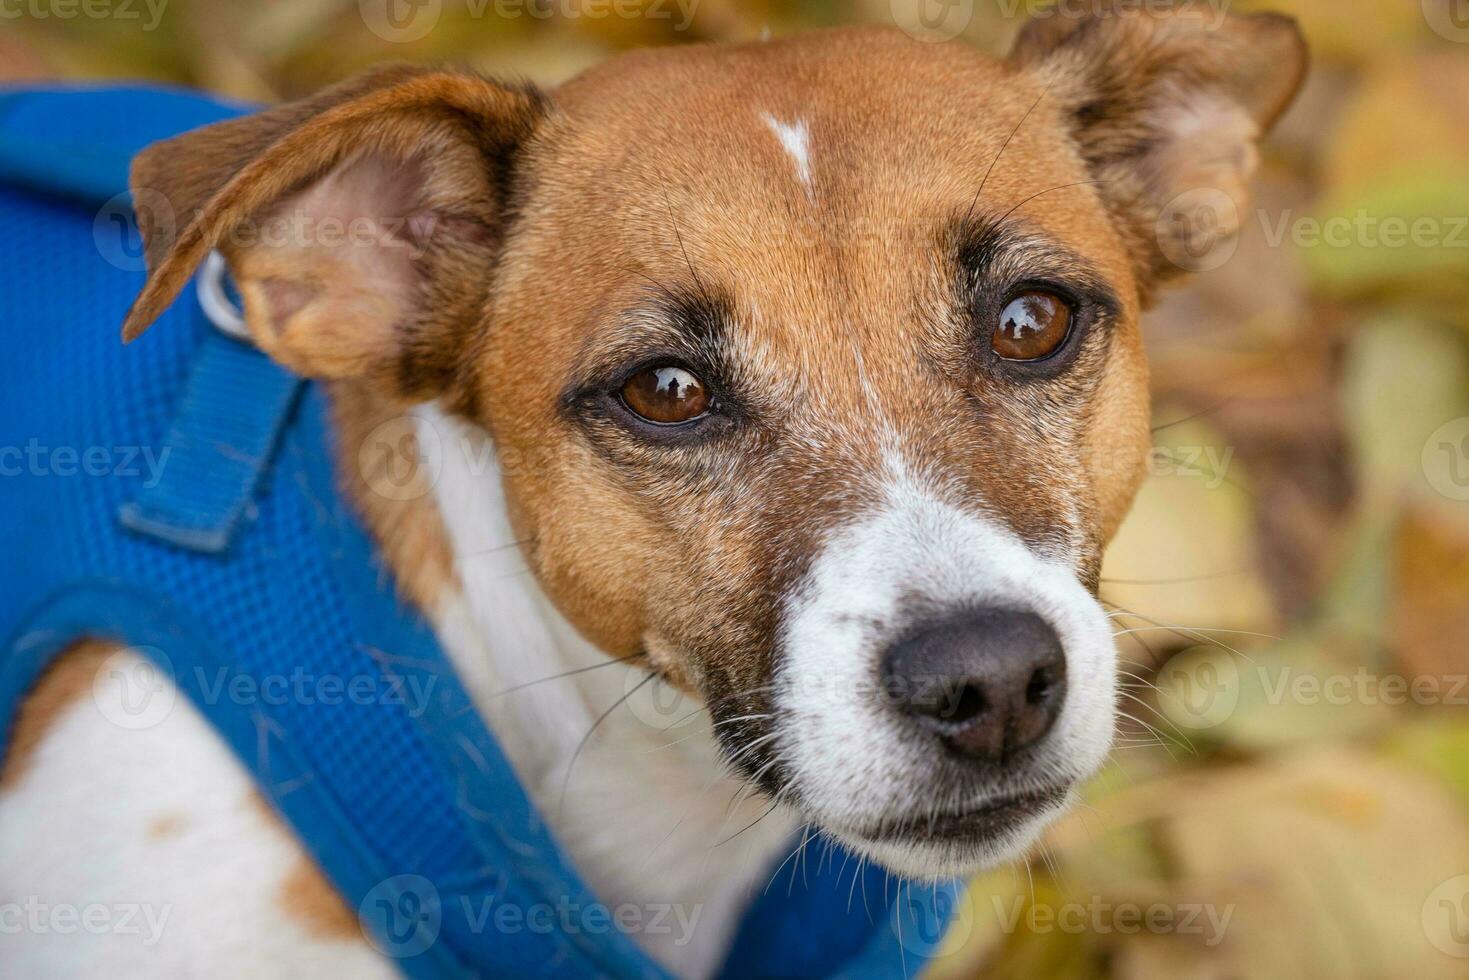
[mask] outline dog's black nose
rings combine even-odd
[[[956,752],[979,761],[1002,762],[1013,753],[1038,741],[1052,726],[1061,709],[1066,689],[1066,662],[1061,642],[1053,629],[1036,614],[1013,610],[985,609],[922,631],[894,645],[884,663],[886,687],[901,709],[923,727],[936,733]]]

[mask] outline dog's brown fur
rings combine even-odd
[[[50,664],[33,686],[13,721],[0,775],[0,792],[15,786],[24,776],[31,758],[65,710],[90,695],[98,669],[116,649],[116,645],[98,641],[85,641],[76,645]]]
[[[1288,104],[1306,66],[1299,35],[1285,18],[1231,16],[1212,34],[1188,15],[1111,11],[1095,18],[1043,17],[1026,26],[1006,62],[880,30],[838,31],[755,45],[670,49],[623,56],[545,95],[464,73],[399,66],[376,70],[306,100],[167,140],[138,157],[132,182],[151,275],[123,330],[135,338],[174,298],[212,247],[230,261],[255,343],[286,366],[329,384],[343,489],[358,505],[407,597],[427,611],[455,584],[454,552],[428,487],[381,483],[379,466],[413,467],[405,407],[430,399],[492,434],[515,531],[539,583],[573,624],[610,655],[644,654],[658,672],[706,697],[717,717],[766,712],[761,690],[772,674],[780,600],[829,529],[874,502],[892,446],[961,504],[1007,525],[1036,551],[1071,552],[1081,581],[1094,586],[1102,547],[1117,528],[1141,477],[1148,438],[1147,372],[1137,322],[1194,218],[1176,202],[1203,187],[1242,205],[1258,138]],[[975,297],[1041,269],[1100,296],[1065,371],[1022,376],[981,357],[995,310]],[[659,442],[615,419],[603,395],[620,370],[657,352],[707,360],[728,411],[706,439]],[[0,787],[13,790],[62,711],[85,693],[113,645],[84,643],[50,668],[18,716]],[[356,920],[304,855],[274,899],[316,936],[352,937]],[[375,244],[335,247],[299,236],[270,246],[251,235],[296,217],[371,220],[381,233]],[[809,183],[771,128],[799,120],[810,140]],[[144,831],[162,837],[188,825],[171,816]],[[753,744],[761,722],[737,733]]]
[[[1202,188],[1219,190],[1242,208],[1249,199],[1247,180],[1256,165],[1254,139],[1270,128],[1286,109],[1304,79],[1308,61],[1304,40],[1288,16],[1266,13],[1229,18],[1221,30],[1208,29],[1215,10],[1186,4],[1175,14],[1146,11],[1130,14],[1123,30],[1103,19],[1050,16],[1029,21],[1017,39],[1009,60],[1048,76],[1057,103],[1066,114],[1088,168],[1098,178],[1127,250],[1137,268],[1137,281],[1146,299],[1155,285],[1185,272],[1169,258],[1171,225],[1158,225],[1165,204],[1187,191]],[[1182,139],[1171,138],[1163,126],[1187,92],[1210,92],[1217,101],[1208,125]],[[1211,230],[1222,237],[1236,233],[1238,226]]]
[[[255,342],[292,369],[337,381],[338,416],[349,439],[406,402],[434,397],[493,434],[517,534],[542,585],[584,635],[614,656],[644,652],[657,671],[708,696],[755,689],[769,676],[779,597],[826,530],[873,499],[885,449],[895,439],[964,502],[992,514],[1037,549],[1078,553],[1081,578],[1094,586],[1102,548],[1133,498],[1148,444],[1146,368],[1136,321],[1156,284],[1173,273],[1160,221],[1181,192],[1212,186],[1238,201],[1255,162],[1254,142],[1294,94],[1306,64],[1299,34],[1287,18],[1230,16],[1214,35],[1189,15],[1115,12],[1086,20],[1056,16],[1027,26],[1007,63],[883,30],[845,30],[759,44],[630,53],[544,96],[461,73],[393,67],[344,84],[312,100],[181,136],[144,152],[133,173],[140,202],[159,194],[179,223],[175,237],[143,208],[151,276],[124,329],[136,337],[176,294],[208,248],[223,250],[240,284]],[[1028,261],[1094,282],[1108,297],[1067,373],[1038,381],[975,367],[989,325],[955,299],[971,278],[1024,273]],[[601,413],[594,389],[640,355],[713,348],[742,415],[737,432],[679,445],[652,444]],[[385,218],[384,207],[434,220],[412,261],[301,243],[273,249],[238,241],[240,226],[300,211]],[[431,596],[450,573],[442,537],[421,504],[376,500],[358,485],[359,500],[414,597]],[[810,184],[802,183],[770,129],[770,120],[801,120],[811,134]],[[1008,242],[985,270],[963,268],[964,248],[990,248]],[[384,171],[402,172],[412,188],[384,183]]]

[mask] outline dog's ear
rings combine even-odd
[[[356,77],[307,100],[196,130],[148,147],[133,163],[131,182],[148,268],[147,281],[123,324],[124,341],[140,335],[174,299],[211,248],[225,255],[243,300],[246,324],[257,345],[288,368],[312,377],[377,379],[405,398],[429,397],[449,382],[456,336],[478,325],[505,221],[515,159],[544,109],[534,90],[502,86],[473,74],[394,66]]]
[[[1065,5],[1036,15],[1023,27],[1009,58],[1049,86],[1044,100],[1055,99],[1137,265],[1140,288],[1146,297],[1152,285],[1180,272],[1209,267],[1218,247],[1237,232],[1248,200],[1248,180],[1258,164],[1257,142],[1288,106],[1305,76],[1308,58],[1304,40],[1293,18],[1275,14],[1229,15],[1216,5],[1187,3],[1168,8],[1105,0],[1085,15],[1069,14]]]

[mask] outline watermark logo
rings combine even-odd
[[[442,908],[439,892],[431,881],[419,875],[405,874],[385,879],[367,892],[359,906],[359,921],[362,933],[369,943],[382,954],[394,958],[405,958],[418,955],[430,948],[437,939],[442,925]]]
[[[1215,647],[1196,647],[1171,658],[1159,672],[1160,707],[1164,715],[1181,729],[1203,730],[1217,726],[1229,718],[1236,708],[1240,697],[1241,680],[1238,668],[1228,652]]]
[[[1447,40],[1458,43],[1469,43],[1469,0],[1421,0],[1422,10],[1425,20],[1434,33]]]
[[[1238,245],[1237,231],[1240,226],[1240,217],[1235,201],[1221,189],[1209,187],[1199,187],[1184,192],[1171,199],[1160,212],[1155,228],[1156,240],[1165,258],[1182,270],[1193,272],[1209,271],[1223,266],[1234,254]]]
[[[137,217],[145,217],[147,225],[160,241],[174,241],[177,231],[176,214],[167,198],[159,192],[148,188],[139,188],[131,194],[126,192],[115,195],[103,204],[94,217],[93,228],[94,245],[102,259],[117,269],[129,272],[145,272],[147,264],[143,240],[139,230]]]
[[[656,730],[674,732],[697,723],[707,725],[703,703],[659,675],[650,675],[640,670],[627,670],[624,684],[624,694],[629,712],[642,723]]]
[[[1429,893],[1421,908],[1421,920],[1425,935],[1434,947],[1448,956],[1459,958],[1469,958],[1469,873],[1445,880]]]
[[[890,0],[890,10],[894,23],[912,37],[926,41],[946,41],[957,37],[968,27],[974,17],[974,0]]]
[[[92,692],[94,703],[102,716],[118,727],[127,730],[145,730],[160,724],[171,714],[178,697],[171,661],[163,651],[153,647],[138,647],[119,650],[105,659],[93,677]]]
[[[1431,434],[1423,446],[1421,457],[1422,470],[1429,485],[1442,496],[1455,501],[1469,501],[1469,417],[1461,417],[1443,424]]]
[[[369,490],[388,499],[400,501],[416,499],[427,494],[439,483],[446,465],[452,462],[454,471],[476,481],[502,477],[534,464],[524,452],[513,447],[498,448],[486,433],[476,427],[424,415],[407,414],[384,421],[371,430],[358,446],[357,461],[361,477]]]
[[[359,472],[370,490],[387,499],[398,501],[418,499],[431,491],[440,477],[443,466],[443,442],[436,427],[409,414],[388,420],[375,427],[362,442],[358,451]]]
[[[143,241],[135,222],[129,196],[124,193],[113,196],[101,207],[94,218],[93,229],[94,243],[100,256],[110,265],[123,271],[140,272],[147,270]]]
[[[890,928],[906,951],[924,959],[931,959],[947,951],[962,949],[974,931],[974,907],[963,895],[946,888],[941,888],[931,893],[903,889],[893,904],[889,919]]]
[[[442,14],[442,0],[359,0],[359,12],[366,27],[379,38],[390,43],[410,43],[423,39],[435,28]]]

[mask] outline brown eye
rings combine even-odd
[[[709,399],[706,389],[697,377],[682,368],[670,366],[660,366],[646,369],[633,376],[622,388],[622,398],[627,407],[647,421],[659,424],[673,424],[688,421],[705,414],[709,406]]]
[[[1070,331],[1071,309],[1067,303],[1053,294],[1037,291],[1029,291],[1016,296],[1001,313],[1000,320],[991,336],[991,346],[999,356],[1008,360],[1029,361],[1041,359],[1056,351],[1066,339]]]

